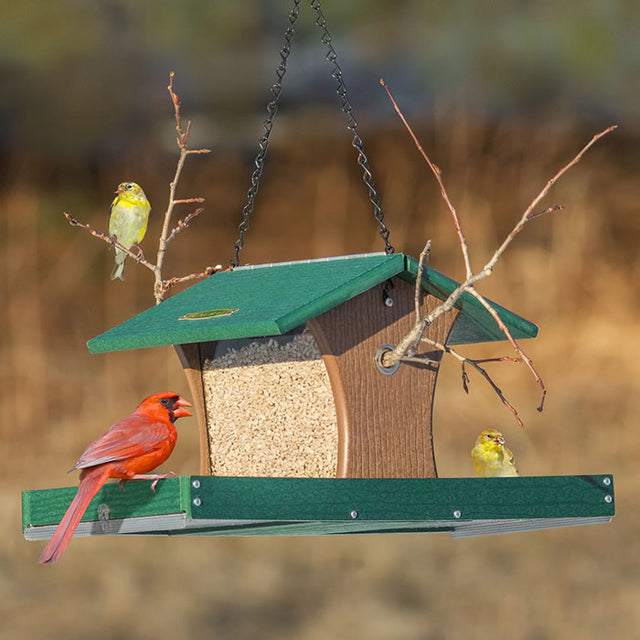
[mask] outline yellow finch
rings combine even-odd
[[[516,466],[513,454],[505,445],[505,440],[502,434],[498,431],[494,429],[488,429],[481,432],[477,439],[474,447],[471,452],[473,466],[476,476],[483,477],[500,477],[519,476]]]
[[[142,241],[146,231],[151,206],[140,186],[133,182],[122,182],[116,190],[116,196],[112,203],[109,218],[109,235],[114,236],[119,243],[128,249]],[[127,254],[115,246],[115,266],[111,275],[112,280],[119,278],[124,281],[124,264]]]

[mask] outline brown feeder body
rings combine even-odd
[[[441,352],[428,353],[429,358],[435,362],[426,366],[414,363],[401,365],[391,376],[380,372],[375,357],[382,345],[396,345],[411,328],[415,320],[413,286],[399,279],[394,279],[391,308],[384,305],[382,291],[385,285],[379,285],[310,321],[309,324],[319,346],[330,378],[338,417],[339,441],[336,477],[388,478],[437,477],[432,434],[432,420],[433,402]],[[444,345],[457,313],[443,314],[426,332],[427,336]],[[439,302],[431,296],[425,296],[424,305],[429,312]]]
[[[415,324],[415,283],[419,264],[406,255],[378,253],[285,263],[239,267],[208,278],[89,342],[91,352],[174,344],[190,387],[200,433],[200,474],[222,476],[287,476],[345,478],[437,478],[433,446],[432,418],[435,387],[442,353],[421,341],[417,351],[427,362],[403,362],[391,369],[380,365],[380,353],[394,348]],[[475,298],[466,293],[459,297],[453,310],[442,314],[425,330],[424,336],[439,344],[459,344],[505,339],[496,322]],[[425,266],[420,276],[422,317],[448,298],[460,284]],[[492,304],[515,338],[535,337],[536,326],[494,303]],[[304,353],[296,353],[296,340]]]
[[[396,345],[412,326],[415,318],[413,285],[394,277],[391,292],[392,306],[384,305],[383,290],[388,284],[383,283],[314,318],[307,323],[322,356],[331,385],[338,429],[336,463],[332,477],[388,478],[413,477],[437,477],[432,436],[432,414],[434,393],[441,353],[437,351],[426,354],[433,362],[426,366],[414,363],[404,365],[391,375],[383,374],[376,363],[376,355],[382,345]],[[211,474],[211,420],[206,405],[206,382],[202,374],[206,361],[215,357],[216,341],[192,344],[175,345],[189,383],[199,427],[201,448],[200,474]],[[458,312],[454,312],[440,316],[424,333],[430,338],[444,344]],[[440,301],[428,294],[423,301],[423,312],[432,310]],[[270,424],[267,428],[277,432],[278,425]],[[251,474],[251,469],[245,469],[238,475]],[[296,389],[289,389],[289,393],[296,394]],[[258,384],[254,379],[248,384]]]
[[[210,277],[88,342],[92,353],[174,344],[187,376],[200,432],[200,475],[164,479],[153,494],[142,481],[122,492],[114,485],[105,486],[93,500],[77,530],[78,535],[146,533],[177,535],[320,535],[449,531],[454,538],[609,522],[615,513],[612,475],[493,478],[437,478],[432,435],[433,399],[442,352],[418,345],[423,362],[405,361],[391,367],[381,366],[381,354],[397,345],[414,325],[417,262],[404,254],[372,254],[237,268]],[[458,296],[453,310],[438,316],[423,335],[444,346],[505,339],[493,316],[470,294]],[[50,538],[75,492],[75,488],[23,492],[23,529],[28,540]],[[458,289],[458,283],[426,267],[420,274],[423,317]],[[515,339],[536,337],[536,326],[493,302],[494,308]]]

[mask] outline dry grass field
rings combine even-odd
[[[471,473],[469,452],[480,429],[493,424],[504,432],[524,475],[614,473],[618,511],[613,524],[455,541],[444,534],[395,536],[243,539],[85,538],[73,540],[61,562],[53,568],[36,564],[43,543],[26,543],[21,536],[20,490],[75,485],[77,476],[64,474],[88,443],[150,393],[168,388],[189,395],[176,355],[169,348],[90,356],[85,341],[152,304],[151,275],[129,263],[126,283],[108,281],[112,258],[106,246],[64,223],[62,209],[102,229],[112,191],[121,178],[137,179],[144,187],[156,211],[143,249],[152,252],[173,160],[144,154],[126,159],[131,176],[110,165],[93,174],[14,180],[0,194],[0,280],[4,303],[0,309],[0,505],[4,514],[0,528],[0,638],[104,640],[207,637],[232,640],[357,638],[399,640],[522,638],[526,640],[640,638],[640,392],[639,278],[640,184],[637,168],[637,142],[619,130],[605,139],[555,187],[545,204],[562,203],[564,211],[531,223],[480,291],[540,325],[539,338],[524,345],[549,389],[545,411],[539,415],[537,386],[521,365],[495,364],[496,380],[520,410],[528,429],[522,433],[482,380],[472,376],[470,396],[464,394],[455,362],[445,362],[437,390],[435,426],[437,464],[441,476],[465,476]],[[540,188],[596,131],[555,122],[478,121],[444,108],[418,127],[423,144],[441,170],[466,229],[475,266],[487,258]],[[347,136],[296,144],[298,132],[291,125],[274,141],[242,259],[253,263],[382,250]],[[416,256],[427,238],[433,239],[432,266],[454,277],[464,275],[454,230],[433,180],[401,127],[382,132],[364,131],[395,247]],[[182,187],[184,194],[206,196],[207,213],[170,247],[169,270],[185,274],[229,259],[248,180],[248,158],[222,152],[189,163]],[[196,421],[188,418],[179,422],[180,437],[169,467],[179,474],[198,473]],[[507,343],[477,347],[469,353],[509,354]]]

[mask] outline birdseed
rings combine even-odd
[[[203,362],[203,376],[210,443],[212,476],[335,477],[338,440],[336,412],[329,379],[319,350],[311,333],[306,331],[282,337],[220,342],[214,359]]]

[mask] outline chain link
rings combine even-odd
[[[276,81],[270,89],[273,99],[266,105],[267,117],[263,124],[265,132],[258,145],[259,150],[254,162],[255,168],[251,176],[249,189],[247,193],[247,202],[242,211],[243,219],[239,226],[239,236],[234,244],[235,254],[230,263],[233,268],[239,266],[239,254],[244,245],[244,235],[248,228],[249,217],[254,208],[254,202],[259,186],[259,182],[262,175],[270,136],[274,120],[278,110],[278,103],[282,88],[282,81],[285,75],[287,59],[291,51],[292,41],[295,34],[294,26],[299,14],[299,9],[300,0],[294,0],[293,7],[289,13],[289,24],[284,34],[284,43],[280,51],[281,60],[276,70]]]
[[[352,145],[357,150],[357,162],[363,170],[363,180],[368,190],[368,197],[374,209],[374,214],[379,226],[379,233],[385,244],[385,252],[392,255],[395,251],[389,240],[390,232],[384,223],[384,215],[375,184],[363,146],[363,142],[358,132],[358,125],[353,113],[352,106],[348,98],[347,90],[342,71],[337,61],[337,53],[333,46],[331,36],[328,31],[325,18],[321,9],[319,0],[311,0],[311,6],[317,14],[316,24],[322,32],[321,39],[328,49],[326,60],[333,65],[332,75],[337,83],[337,92],[341,101],[340,109],[346,114],[347,129],[353,134]]]
[[[337,53],[333,47],[331,35],[329,34],[319,0],[311,0],[310,4],[316,15],[315,24],[321,29],[321,40],[328,49],[326,60],[333,65],[332,74],[338,84],[337,92],[341,101],[340,108],[345,113],[347,129],[353,134],[352,145],[357,150],[357,162],[363,170],[363,181],[367,187],[369,199],[374,209],[374,214],[379,226],[379,233],[385,244],[385,252],[390,255],[395,251],[389,240],[390,232],[384,223],[384,216],[375,184],[363,146],[363,142],[358,132],[358,125],[353,113],[353,109],[348,97],[342,71],[337,61]],[[282,83],[286,70],[286,63],[291,50],[292,41],[295,33],[294,26],[300,11],[300,0],[294,0],[293,7],[289,14],[289,25],[285,31],[284,44],[280,51],[281,61],[276,70],[277,79],[270,89],[274,99],[267,104],[267,117],[263,124],[265,132],[259,143],[259,150],[255,160],[255,168],[251,176],[250,187],[247,193],[247,202],[243,210],[243,218],[239,228],[239,236],[234,245],[235,254],[230,263],[233,268],[239,266],[239,254],[244,245],[244,236],[248,228],[249,217],[253,210],[255,198],[259,187],[259,182],[263,172],[270,134],[273,126],[273,122],[278,110],[278,103],[282,88]]]

